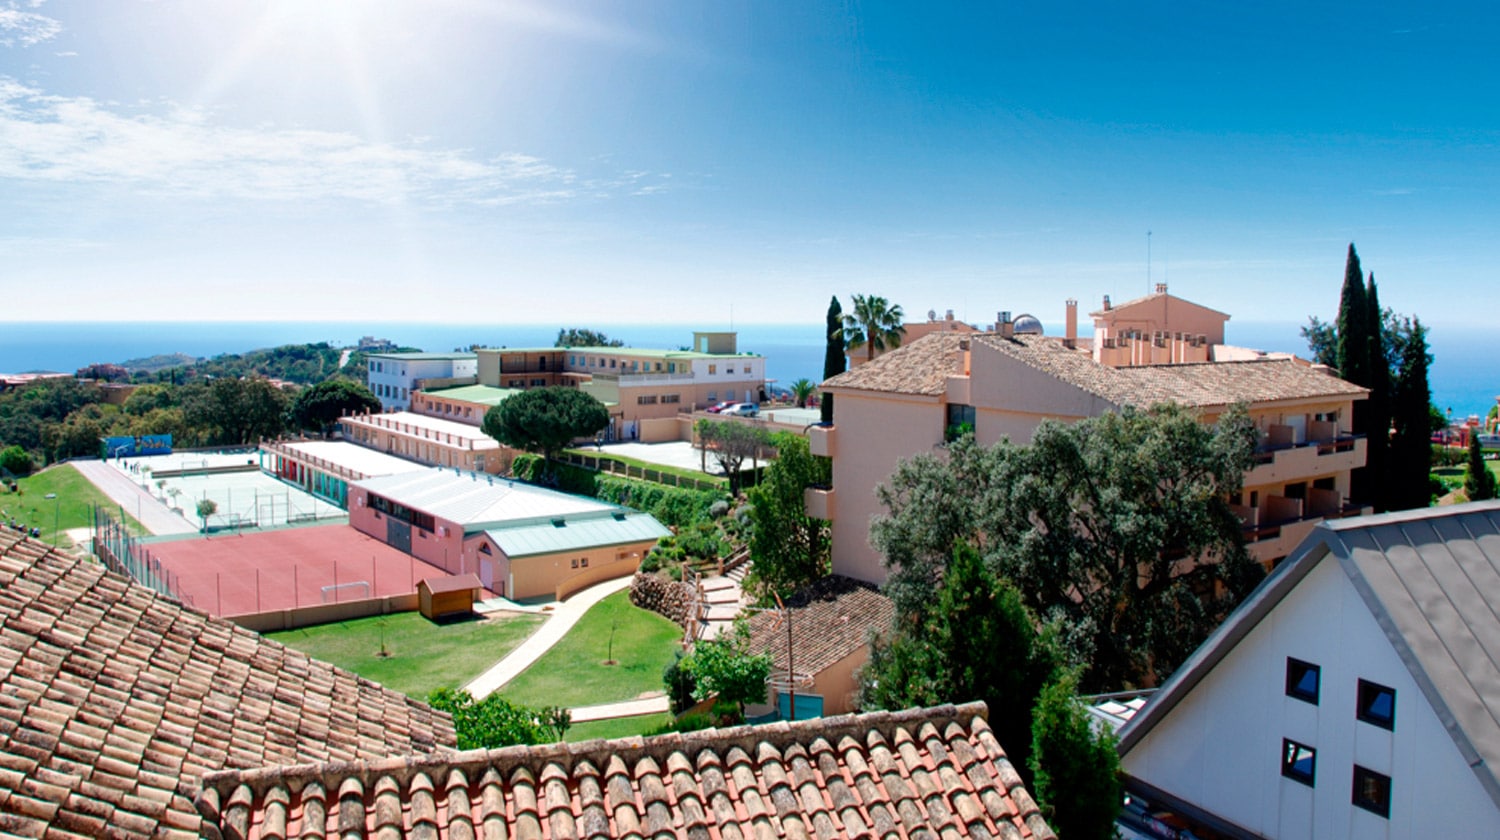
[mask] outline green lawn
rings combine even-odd
[[[58,531],[92,527],[92,506],[104,506],[115,518],[121,516],[118,507],[70,464],[61,464],[18,480],[18,493],[12,494],[7,487],[0,491],[0,519],[8,524],[10,520],[41,528],[41,540],[54,544],[54,521]],[[126,515],[125,520],[131,533],[141,535],[144,531],[133,517]],[[70,544],[65,535],[57,541],[62,545]],[[56,500],[45,499],[46,494],[57,494]]]
[[[565,740],[575,742],[598,738],[616,738],[642,734],[655,729],[671,721],[673,717],[668,713],[660,713],[636,716],[584,722],[573,724],[566,733]]]
[[[606,597],[589,611],[558,644],[501,690],[506,699],[525,705],[575,707],[630,700],[648,692],[663,691],[662,672],[671,661],[682,637],[681,627],[652,611],[637,608],[629,602],[627,590]],[[613,657],[617,664],[606,665],[612,625],[614,629]]]
[[[518,646],[543,621],[540,616],[524,615],[436,624],[416,612],[352,620],[266,634],[269,638],[424,701],[431,691],[441,687],[458,687],[470,681]],[[382,635],[388,656],[380,656]]]

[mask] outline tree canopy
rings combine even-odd
[[[842,318],[842,336],[845,346],[852,351],[865,348],[867,360],[873,360],[876,354],[899,346],[905,334],[903,309],[880,296],[855,294],[852,298],[853,311]]]
[[[585,328],[564,328],[559,331],[554,347],[624,347],[624,341],[616,339],[610,339],[605,333]]]
[[[811,455],[807,438],[788,432],[777,432],[770,440],[777,450],[777,457],[766,469],[758,485],[749,491],[752,529],[749,544],[752,562],[750,575],[756,585],[784,596],[827,573],[829,560],[829,526],[827,522],[807,516],[804,497],[805,488],[830,484],[831,464],[829,459]]]
[[[735,709],[739,720],[743,720],[744,705],[765,702],[772,661],[769,653],[753,654],[748,652],[749,634],[744,623],[736,623],[734,632],[720,634],[716,639],[697,641],[691,655],[683,661],[681,666],[691,674],[694,681],[693,696],[700,701],[712,698]]]
[[[316,429],[325,436],[343,415],[367,412],[379,412],[382,404],[366,386],[348,379],[331,379],[303,389],[297,393],[292,402],[291,415],[296,427],[304,429]]]
[[[740,472],[744,459],[758,457],[769,444],[769,437],[762,426],[735,420],[715,420],[701,417],[693,426],[702,446],[709,452],[728,477],[731,493],[737,493],[740,486]]]
[[[596,397],[575,388],[553,386],[526,390],[509,397],[487,411],[482,422],[482,430],[502,444],[515,448],[540,453],[549,459],[559,450],[575,439],[594,435],[609,425],[609,411]]]
[[[1399,510],[1430,506],[1431,501],[1430,478],[1432,463],[1431,435],[1434,430],[1434,415],[1428,378],[1430,357],[1427,351],[1426,330],[1417,319],[1412,319],[1404,348],[1399,372],[1392,395],[1394,429],[1386,455],[1387,465],[1386,471],[1388,486],[1385,497],[1390,509]]]
[[[886,589],[902,613],[921,614],[932,603],[957,545],[974,545],[997,576],[1010,580],[1041,619],[1063,618],[1070,658],[1089,663],[1084,684],[1104,690],[1153,684],[1173,671],[1264,573],[1245,551],[1240,521],[1228,505],[1252,459],[1256,435],[1242,406],[1232,409],[1211,426],[1179,407],[1164,405],[1145,410],[1127,409],[1069,424],[1044,421],[1027,447],[1003,441],[985,449],[967,434],[946,448],[945,457],[925,453],[903,463],[877,494],[889,512],[872,523],[872,540],[891,572]]]

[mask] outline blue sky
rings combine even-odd
[[[0,1],[0,319],[446,320],[602,324],[651,321],[721,327],[729,322],[819,321],[831,294],[881,293],[914,315],[951,308],[968,321],[989,322],[1001,308],[1060,321],[1064,298],[1125,300],[1148,290],[1147,230],[1153,280],[1247,322],[1333,315],[1348,242],[1354,241],[1388,305],[1433,323],[1474,324],[1490,314],[1471,300],[1493,296],[1500,213],[1500,10],[1492,4],[1404,8],[1346,4],[924,4],[777,2],[532,2],[528,0]]]

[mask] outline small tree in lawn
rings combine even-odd
[[[1067,675],[1043,689],[1033,713],[1033,739],[1030,763],[1034,776],[1034,790],[1045,817],[1061,837],[1073,840],[1107,840],[1116,836],[1114,824],[1122,803],[1119,758],[1113,734],[1091,724],[1090,716],[1076,693],[1076,677]]]
[[[206,498],[199,501],[196,506],[196,512],[203,523],[202,530],[207,531],[207,518],[217,513],[217,503],[212,499]]]
[[[510,397],[488,410],[482,422],[482,430],[504,445],[541,454],[550,461],[555,453],[575,439],[592,436],[609,425],[609,410],[595,397],[578,389],[555,386],[527,390]]]
[[[1497,482],[1494,475],[1485,464],[1477,432],[1472,432],[1469,436],[1468,458],[1464,476],[1464,492],[1469,501],[1478,501],[1497,498]]]
[[[731,493],[737,493],[739,489],[739,473],[744,460],[756,456],[769,443],[769,437],[765,430],[758,426],[731,420],[712,420],[702,417],[695,425],[695,429],[705,450],[711,450],[714,458],[729,479]]]
[[[694,698],[701,701],[716,697],[720,705],[728,705],[733,709],[736,720],[743,721],[745,704],[765,702],[767,695],[767,681],[770,675],[771,659],[770,654],[752,654],[748,652],[749,632],[744,623],[736,623],[733,633],[721,634],[717,639],[698,641],[691,656],[683,663],[696,682],[693,693]]]

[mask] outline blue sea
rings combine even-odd
[[[169,352],[205,357],[294,343],[326,341],[335,346],[351,346],[367,335],[430,351],[448,351],[476,344],[494,347],[546,347],[554,344],[560,325],[312,322],[230,322],[208,323],[162,322],[0,322],[0,373],[43,371],[71,372],[92,363],[115,363]],[[1484,415],[1500,393],[1500,372],[1495,363],[1494,332],[1478,326],[1431,326],[1428,339],[1434,360],[1429,379],[1436,405],[1459,418],[1473,414]],[[821,379],[824,350],[823,323],[800,324],[736,324],[739,350],[765,356],[768,377],[783,386],[799,378]],[[1308,355],[1299,333],[1302,322],[1235,322],[1229,324],[1227,339],[1232,344]],[[669,349],[691,345],[693,327],[678,325],[622,324],[586,324],[634,347]],[[1061,324],[1046,324],[1048,334],[1061,333]]]

